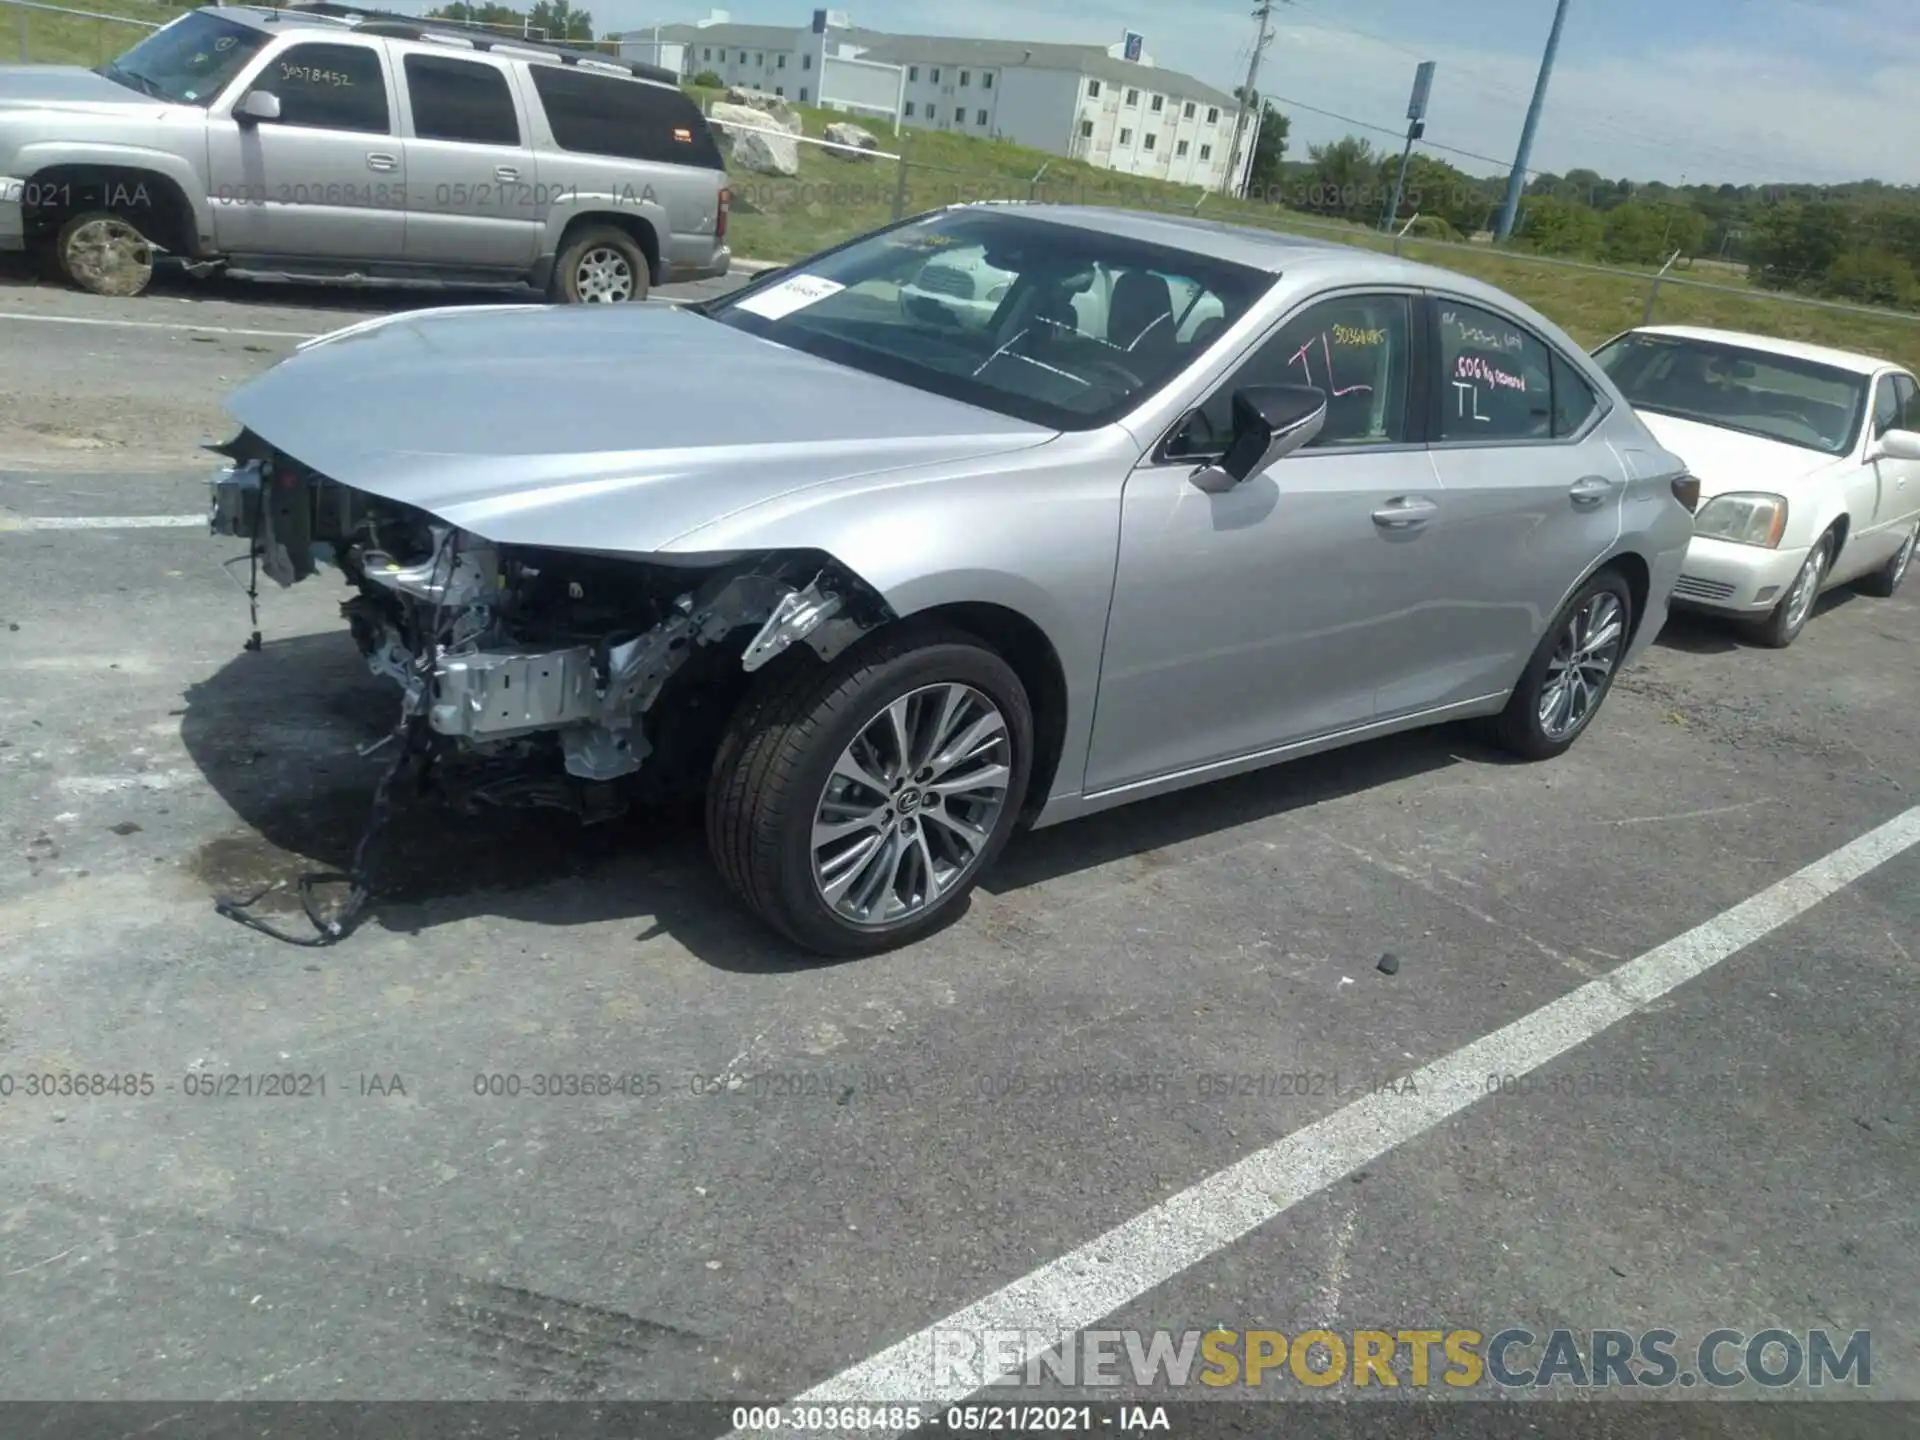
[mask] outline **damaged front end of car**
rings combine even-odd
[[[892,616],[883,598],[833,558],[820,552],[768,551],[722,556],[634,556],[500,544],[463,530],[421,509],[338,484],[247,431],[214,450],[230,462],[212,479],[212,533],[248,540],[251,565],[282,587],[297,584],[324,566],[338,569],[353,590],[341,609],[367,665],[402,691],[401,732],[416,734],[442,789],[465,809],[477,803],[554,806],[597,821],[622,813],[636,796],[690,794],[704,786],[713,745],[754,672],[801,643],[825,661]]]

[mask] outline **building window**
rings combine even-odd
[[[712,61],[713,56],[711,47],[705,47],[703,50],[703,60]]]
[[[743,65],[747,62],[747,52],[741,50],[738,57],[738,62]]]
[[[1156,95],[1151,98],[1151,110],[1155,113],[1161,113],[1163,106],[1163,96]]]
[[[802,104],[809,102],[809,91],[807,87],[801,87],[799,91],[799,100]]]
[[[983,89],[992,89],[994,76],[991,72],[987,72],[982,75],[981,85]]]
[[[1126,91],[1124,103],[1128,106],[1137,106],[1139,98],[1139,90],[1130,88]]]
[[[812,58],[811,52],[802,55],[802,70],[811,70]]]
[[[774,92],[776,96],[784,97],[784,87],[776,84]]]
[[[908,72],[908,78],[910,82],[918,82],[919,78],[919,67],[915,66],[910,66]]]
[[[956,123],[964,124],[966,115],[965,106],[956,107],[954,118]]]
[[[904,105],[904,113],[905,117],[911,118],[915,116],[916,110],[914,101],[906,101]]]
[[[1209,126],[1217,123],[1219,118],[1219,111],[1217,107],[1210,107],[1207,113],[1206,122]]]
[[[958,84],[962,87],[969,86],[971,79],[971,72],[963,69],[959,74]]]
[[[976,110],[976,124],[983,127],[988,124],[989,114],[987,110],[983,109]]]
[[[1132,133],[1130,129],[1126,128],[1122,128],[1119,132],[1118,143],[1123,146],[1130,144]]]
[[[1189,147],[1188,141],[1183,140],[1179,140],[1176,146],[1176,157],[1183,157],[1187,155]]]
[[[1153,151],[1156,146],[1157,136],[1152,133],[1147,133],[1143,139],[1143,148],[1148,151]]]
[[[1183,118],[1190,120],[1194,118],[1196,111],[1196,105],[1192,102],[1186,102],[1183,109]]]
[[[1092,120],[1082,120],[1080,128],[1080,133],[1083,138],[1092,138],[1094,127]]]
[[[940,80],[941,72],[939,68],[934,68],[930,70],[930,83],[938,84]]]
[[[788,56],[784,53],[777,55],[776,64],[776,68],[782,69],[786,68]]]
[[[1204,144],[1200,147],[1199,154],[1199,159],[1203,161],[1208,161],[1211,157],[1211,145]]]
[[[1089,80],[1088,85],[1087,94],[1089,98],[1098,98],[1101,92],[1101,82],[1097,80]]]
[[[756,53],[754,59],[754,64],[756,68],[764,68],[764,53]]]

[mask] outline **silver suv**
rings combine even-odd
[[[221,6],[188,12],[100,68],[0,66],[0,249],[48,252],[71,282],[99,294],[134,295],[146,289],[157,253],[181,259],[190,271],[322,280],[430,280],[463,284],[530,283],[562,302],[641,300],[652,283],[726,275],[729,192],[724,162],[704,117],[666,69],[332,3],[289,10]]]

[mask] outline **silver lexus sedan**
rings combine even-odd
[[[229,398],[239,430],[213,487],[214,532],[248,539],[258,570],[287,585],[329,566],[345,577],[347,622],[370,667],[399,685],[396,761],[429,769],[455,803],[558,804],[600,820],[639,798],[703,794],[712,854],[740,900],[799,947],[842,956],[901,946],[953,917],[1018,823],[1042,826],[1396,731],[1474,716],[1521,757],[1558,756],[1592,723],[1615,677],[1658,633],[1691,536],[1697,485],[1575,342],[1540,314],[1476,280],[1358,250],[1209,222],[1085,207],[957,205],[886,227],[700,306],[459,308],[385,316],[321,337]],[[990,306],[952,276],[1005,276]],[[356,901],[378,883],[356,866]]]

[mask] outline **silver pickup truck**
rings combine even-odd
[[[179,260],[191,271],[333,281],[421,279],[463,284],[530,283],[560,302],[638,301],[653,284],[727,274],[728,175],[706,119],[666,69],[343,5],[312,4],[289,10],[226,6],[188,12],[102,67],[0,66],[0,249],[47,254],[70,281],[97,294],[134,295],[146,289],[157,255]]]

